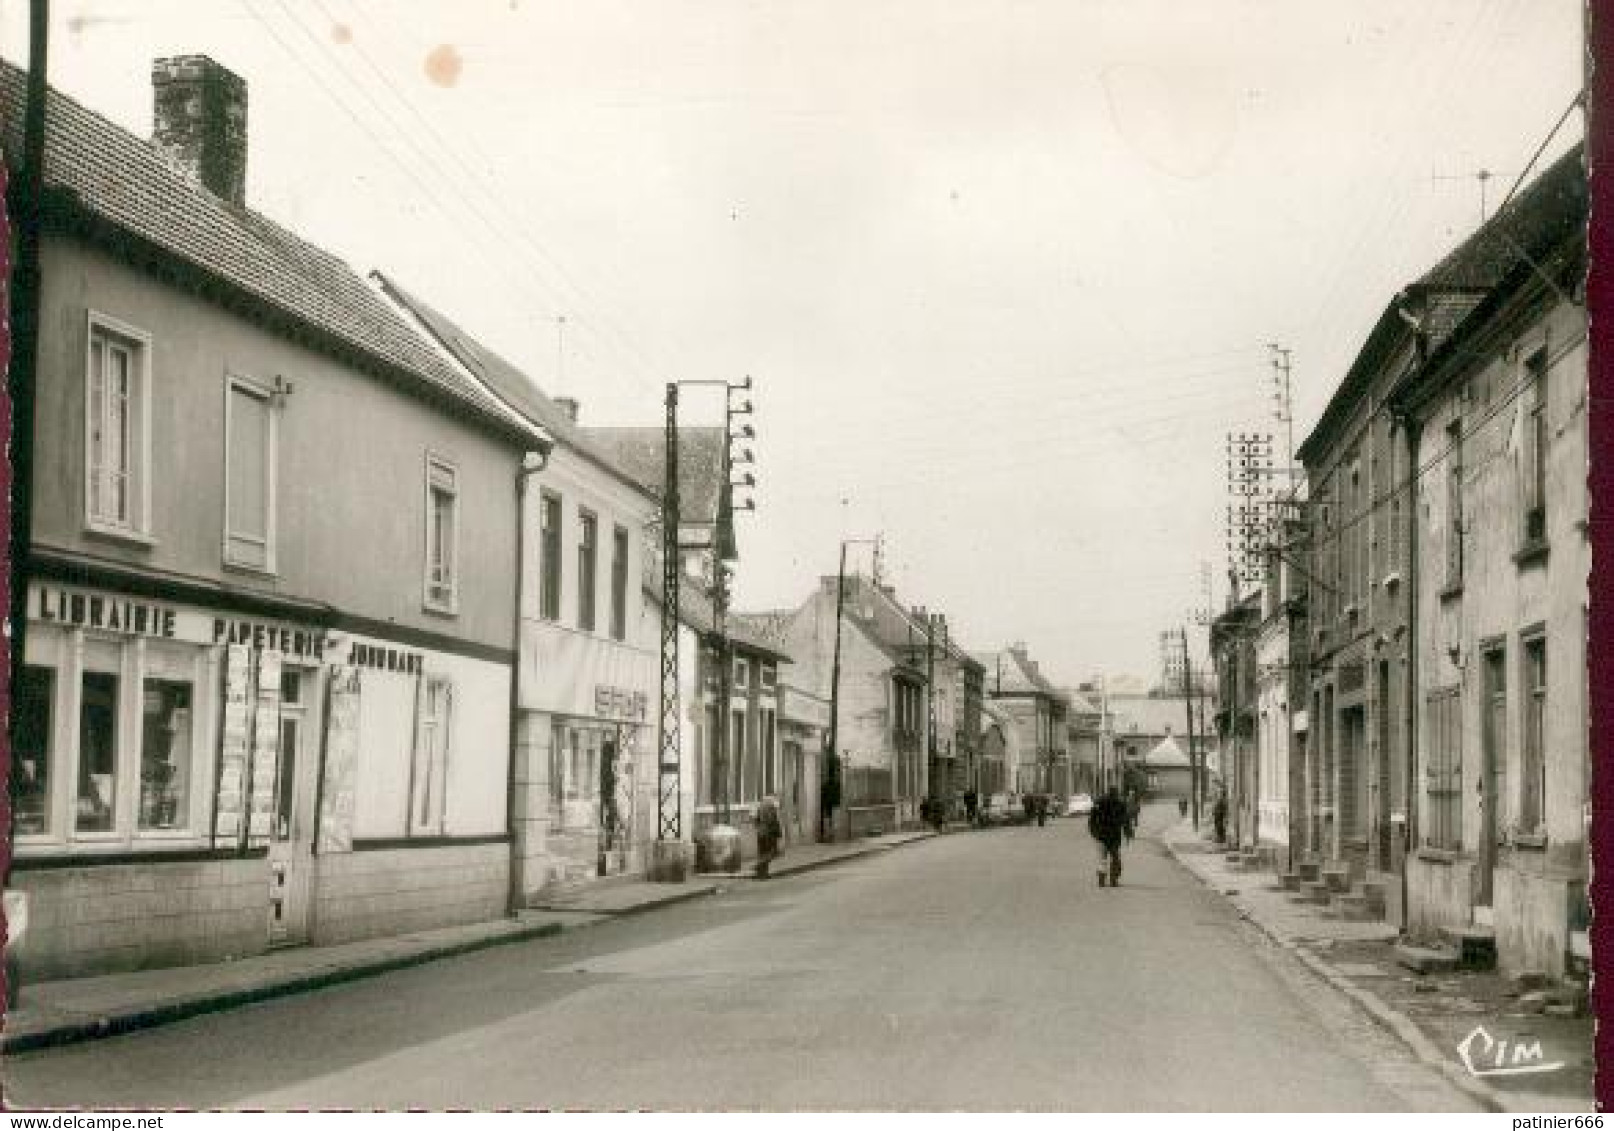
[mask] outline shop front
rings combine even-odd
[[[28,587],[26,654],[13,682],[17,706],[11,778],[15,835],[11,887],[29,897],[31,929],[20,956],[26,976],[37,978],[213,959],[261,951],[276,941],[301,941],[306,931],[308,833],[294,822],[312,805],[307,735],[317,732],[325,630],[312,623],[244,619],[226,611],[41,580]]]
[[[647,692],[654,666],[651,653],[631,644],[567,630],[559,625],[529,622],[524,625],[518,747],[525,787],[518,791],[515,854],[520,864],[522,898],[529,902],[563,888],[603,876],[642,872],[656,831],[655,712]]]
[[[508,663],[347,634],[333,627],[337,614],[313,607],[301,621],[263,615],[263,609],[212,607],[53,581],[35,581],[28,588],[26,655],[14,682],[18,708],[12,764],[15,845],[10,887],[29,899],[30,930],[19,955],[25,977],[36,979],[218,960],[306,942],[321,943],[499,916],[505,910],[508,865],[503,791],[510,669]],[[392,862],[385,853],[414,850]]]

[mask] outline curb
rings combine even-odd
[[[1256,918],[1224,894],[1223,898],[1240,913],[1240,919],[1258,928],[1267,939],[1294,957],[1314,975],[1345,996],[1381,1027],[1401,1041],[1424,1066],[1438,1072],[1453,1086],[1492,1113],[1504,1114],[1508,1112],[1504,1097],[1488,1085],[1463,1073],[1459,1067],[1448,1060],[1413,1021],[1386,1005],[1374,995],[1355,986],[1326,963]],[[1162,841],[1175,862],[1205,887],[1220,892],[1182,859],[1174,844],[1162,837]]]
[[[527,910],[561,914],[584,914],[598,916],[604,919],[624,918],[714,894],[720,889],[718,881],[743,878],[737,874],[702,874],[692,878],[697,885],[689,890],[673,892],[667,895],[635,905],[612,910],[557,904],[545,904]],[[577,924],[572,927],[563,929],[577,929],[594,924]],[[667,883],[668,888],[679,886],[674,883]],[[702,880],[711,886],[701,886]]]
[[[499,946],[553,936],[594,925],[586,922],[570,926],[552,922],[426,948],[413,953],[384,956],[281,978],[266,983],[131,1009],[119,1014],[65,1022],[33,1032],[0,1035],[0,1053],[31,1051],[129,1033],[210,1013],[319,989]]]
[[[715,894],[719,889],[715,883],[612,912],[570,907],[547,908],[556,913],[592,915],[589,921],[570,924],[551,922],[515,927],[483,936],[430,946],[409,953],[385,955],[277,978],[265,983],[131,1008],[118,1014],[65,1021],[30,1032],[0,1035],[0,1053],[15,1053],[39,1050],[131,1033],[211,1013],[326,988],[500,946],[551,937]],[[894,844],[868,845],[860,851],[806,864],[771,878],[784,879],[819,868],[880,854],[930,837],[922,835]],[[746,880],[755,878],[744,874],[721,877],[725,880]]]

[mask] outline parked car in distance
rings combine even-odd
[[[996,793],[988,796],[981,808],[980,817],[982,825],[992,826],[1023,823],[1025,819],[1020,800],[1017,796],[1006,793]]]
[[[1068,817],[1077,817],[1090,815],[1093,808],[1093,800],[1090,795],[1083,793],[1071,795],[1064,809],[1064,815]]]

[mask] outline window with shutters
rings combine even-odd
[[[146,540],[150,534],[149,493],[149,427],[150,337],[143,332],[93,312],[89,316],[85,409],[86,464],[85,473],[86,525],[97,532]]]
[[[1445,583],[1448,588],[1455,588],[1463,583],[1464,570],[1463,449],[1461,420],[1454,420],[1446,427],[1446,443],[1447,447],[1446,466]]]
[[[225,523],[223,553],[226,564],[267,572],[275,570],[275,509],[277,424],[271,390],[246,378],[232,377],[226,381],[225,432]]]
[[[1433,692],[1427,697],[1428,758],[1426,768],[1427,823],[1425,841],[1430,848],[1455,851],[1462,847],[1462,802],[1460,689],[1453,687]]]
[[[1521,751],[1520,796],[1518,830],[1526,834],[1536,834],[1545,824],[1546,764],[1547,658],[1545,637],[1538,635],[1522,641],[1522,696],[1523,730]]]
[[[1532,353],[1526,364],[1526,399],[1524,441],[1524,465],[1522,475],[1523,501],[1523,524],[1522,535],[1525,546],[1530,546],[1544,542],[1546,538],[1548,432],[1546,411],[1547,395],[1547,371],[1545,349]]]
[[[428,454],[426,462],[426,557],[425,602],[427,608],[438,612],[453,613],[457,611],[459,571],[458,538],[458,483],[456,467],[443,458]]]

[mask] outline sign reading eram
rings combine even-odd
[[[594,698],[595,712],[598,717],[643,720],[647,715],[647,697],[645,692],[596,684]]]

